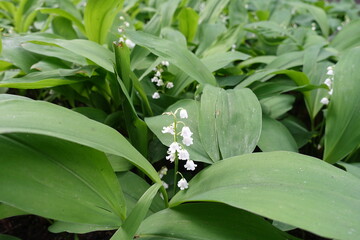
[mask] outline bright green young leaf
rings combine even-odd
[[[169,239],[204,240],[228,240],[232,239],[241,240],[276,240],[295,239],[282,232],[274,227],[262,218],[254,214],[222,204],[216,203],[190,203],[175,207],[170,209],[166,209],[151,216],[144,220],[136,234],[136,239],[145,240],[165,240]]]
[[[100,44],[104,44],[107,40],[108,32],[113,22],[115,17],[118,13],[122,7],[124,0],[117,1],[119,0],[104,0],[100,1],[96,0],[88,0],[86,6],[84,16],[84,23],[86,32],[88,39],[95,42]]]
[[[258,146],[263,152],[278,151],[282,150],[287,151],[297,152],[298,148],[297,149],[297,144],[293,137],[286,127],[280,122],[265,115],[263,115],[262,122],[262,128],[260,138],[258,142]]]
[[[107,126],[92,120],[80,114],[62,107],[46,102],[28,100],[12,99],[0,101],[0,111],[4,113],[0,117],[0,133],[9,133],[16,132],[40,134],[46,135],[63,139],[77,143],[97,149],[103,152],[121,156],[129,160],[133,165],[137,167],[151,178],[154,182],[161,182],[158,174],[149,162],[120,134],[115,130]]]
[[[0,191],[0,201],[30,213],[46,217],[70,222],[89,223],[104,225],[120,225],[126,214],[125,200],[115,175],[104,154],[93,149],[73,143],[47,136],[28,134],[8,134],[0,136],[0,144],[2,152],[0,175],[0,180],[2,187]]]
[[[345,240],[353,240],[360,237],[360,212],[355,210],[360,208],[360,179],[320,160],[308,156],[290,152],[272,152],[249,154],[230,158],[216,163],[196,175],[189,183],[189,188],[176,194],[170,202],[173,207],[184,202],[207,201],[220,202],[258,214],[262,216],[298,227],[324,237]]]
[[[137,230],[144,218],[145,218],[153,199],[156,195],[159,189],[162,185],[163,184],[157,183],[156,183],[148,189],[140,199],[132,211],[118,231],[112,236],[110,240],[130,240],[134,239],[134,236]]]
[[[183,8],[178,15],[179,25],[179,29],[183,34],[186,38],[188,42],[192,42],[194,38],[197,31],[199,17],[195,10],[191,8]]]
[[[176,66],[192,78],[201,84],[207,83],[212,85],[216,85],[215,79],[211,72],[206,67],[194,54],[185,48],[171,41],[157,37],[153,35],[142,32],[126,31],[126,36],[130,39],[137,44],[146,48],[156,55],[168,61]]]
[[[360,65],[358,61],[360,57],[360,47],[356,47],[346,52],[340,59],[335,68],[335,77],[333,85],[333,94],[330,99],[330,104],[326,116],[325,145],[324,160],[330,163],[334,163],[340,160],[360,146],[360,95],[360,76],[358,73]]]

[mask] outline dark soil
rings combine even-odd
[[[51,222],[47,219],[32,215],[26,215],[24,216],[18,216],[0,220],[0,234],[5,234],[17,237],[23,240],[75,240],[75,234],[65,233],[53,234],[46,229],[51,225]],[[78,234],[78,240],[109,240],[115,231],[102,231],[85,234]]]

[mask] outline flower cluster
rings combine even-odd
[[[328,94],[328,96],[321,99],[320,102],[325,105],[328,105],[329,103],[329,99],[332,94],[333,94],[333,90],[334,72],[334,68],[333,66],[329,66],[327,69],[327,77],[324,82],[325,86],[326,84],[329,89]]]
[[[127,47],[131,49],[135,47],[135,43],[133,42],[124,35],[124,32],[126,28],[130,27],[130,23],[124,20],[126,19],[122,16],[119,17],[120,21],[122,21],[122,25],[118,27],[118,31],[121,36],[120,36],[118,41],[113,43],[116,44],[124,43],[128,46]]]
[[[168,126],[163,127],[162,133],[169,134],[173,135],[173,141],[170,145],[168,149],[166,159],[173,163],[177,164],[177,160],[183,160],[187,162],[183,165],[187,170],[194,171],[197,166],[192,159],[190,161],[190,153],[186,150],[185,146],[189,146],[193,144],[193,140],[192,136],[193,134],[188,126],[187,126],[181,121],[177,121],[177,115],[178,111],[181,119],[185,119],[188,118],[188,112],[184,109],[180,108],[173,112],[169,112],[163,113],[167,115],[172,115],[175,121]],[[188,184],[185,178],[183,176],[178,183],[178,187],[183,190],[188,188]],[[178,136],[182,137],[182,144],[178,140]],[[181,131],[178,129],[178,125],[182,125]],[[178,174],[182,176],[181,173]]]
[[[152,98],[155,99],[159,99],[160,97],[160,93],[158,92],[164,92],[165,88],[168,89],[170,89],[174,87],[174,86],[173,82],[169,81],[164,81],[162,77],[162,73],[164,72],[164,68],[167,67],[169,67],[170,63],[167,61],[162,61],[158,66],[153,69],[154,74],[152,78],[151,77],[151,82],[155,84],[158,88],[160,88],[159,90],[153,93]]]

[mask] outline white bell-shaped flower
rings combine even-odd
[[[183,178],[179,180],[177,186],[181,189],[179,190],[184,190],[188,188],[189,186],[189,185],[185,178]]]

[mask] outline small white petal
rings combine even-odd
[[[174,87],[174,86],[173,82],[169,82],[166,84],[166,88],[170,89]]]
[[[334,75],[334,71],[331,69],[327,71],[327,75]]]
[[[193,138],[191,137],[184,137],[182,141],[184,145],[189,146],[193,144]]]
[[[166,182],[162,181],[162,184],[166,190],[167,188],[168,190],[169,186]]]
[[[174,162],[176,156],[175,153],[170,153],[167,157],[166,155],[166,159],[170,161],[170,162]]]
[[[195,162],[191,160],[187,160],[186,164],[183,166],[188,170],[194,171],[197,166],[197,164],[193,163]]]
[[[156,85],[159,86],[163,86],[164,84],[163,80],[161,79],[159,79]]]
[[[331,90],[327,93],[330,95],[334,94],[333,93],[333,89],[329,89]]]
[[[185,149],[180,149],[178,152],[178,158],[181,160],[187,160],[191,157],[190,156],[187,150]]]
[[[153,99],[159,99],[160,98],[160,94],[157,92],[155,92],[152,96]]]
[[[121,27],[119,27],[118,30],[119,33],[123,33],[124,31],[125,30]]]
[[[185,119],[183,118],[188,118],[188,114],[186,110],[185,109],[181,109],[180,114],[180,118]]]
[[[181,189],[179,190],[183,190],[187,189],[189,185],[188,184],[188,183],[185,178],[183,178],[179,180],[177,186]]]
[[[123,37],[120,37],[118,41],[119,43],[123,43],[125,41]]]
[[[325,97],[321,99],[320,102],[325,105],[328,105],[329,103],[329,99]]]
[[[171,143],[168,149],[168,152],[173,153],[181,151],[181,146],[178,144],[180,143],[174,142],[172,143]]]
[[[332,84],[332,80],[329,78],[327,78],[324,82],[324,84],[328,86],[330,88]]]
[[[153,82],[157,83],[159,80],[159,78],[157,77],[153,77],[152,79],[151,77],[151,82]]]
[[[157,77],[161,77],[161,72],[159,71],[157,71],[155,75]]]
[[[185,126],[184,126],[181,131],[181,134],[179,134],[183,137],[191,137],[193,134],[191,131],[189,127]]]
[[[126,39],[125,43],[127,46],[127,47],[131,49],[135,47],[136,44],[129,39]]]
[[[128,22],[124,22],[125,27],[129,27],[130,25],[130,23]]]
[[[175,134],[174,125],[175,124],[171,124],[170,126],[163,127],[162,132],[163,133],[169,133],[173,135]]]

